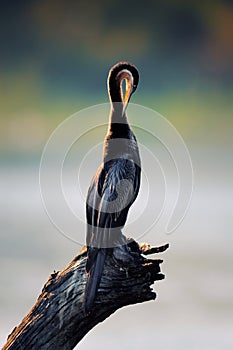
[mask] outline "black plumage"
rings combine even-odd
[[[130,258],[130,253],[126,244],[126,239],[122,232],[127,216],[130,207],[137,197],[140,185],[140,176],[141,172],[139,152],[136,139],[127,120],[126,113],[126,108],[132,94],[137,88],[139,77],[138,72],[135,66],[126,62],[120,62],[111,68],[108,78],[108,89],[111,106],[109,125],[108,131],[104,141],[103,160],[95,175],[92,180],[88,191],[86,207],[87,229],[86,243],[88,251],[86,269],[88,276],[86,288],[86,296],[85,304],[86,312],[89,313],[93,305],[100,282],[104,266],[106,254],[110,253],[115,254],[116,257],[126,263]],[[123,96],[123,92],[122,83],[124,79],[126,83],[125,96]]]

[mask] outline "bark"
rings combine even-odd
[[[151,285],[157,280],[163,279],[164,275],[160,273],[160,265],[163,261],[158,259],[154,260],[145,258],[143,255],[147,255],[162,252],[168,248],[168,244],[160,247],[152,247],[146,244],[141,245],[131,240],[128,244],[134,257],[128,266],[123,266],[110,253],[107,257],[100,285],[92,312],[89,315],[85,314],[84,308],[85,286],[87,278],[85,269],[86,259],[86,247],[84,247],[68,266],[64,270],[52,273],[49,279],[44,286],[42,291],[36,303],[22,321],[20,325],[14,328],[2,350],[31,349],[29,350],[48,349],[52,350],[55,349],[72,350],[79,342],[93,327],[107,318],[118,309],[124,306],[143,302],[155,299],[156,295],[152,290]]]

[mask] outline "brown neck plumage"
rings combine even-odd
[[[108,88],[109,96],[112,108],[111,115],[111,119],[110,123],[122,123],[126,122],[126,116],[125,112],[131,96],[136,89],[138,84],[139,76],[138,72],[135,66],[127,62],[120,62],[111,68],[108,78]],[[123,92],[123,82],[125,79],[125,95]]]

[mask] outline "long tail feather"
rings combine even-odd
[[[88,272],[88,278],[86,286],[86,290],[85,295],[86,295],[85,306],[85,311],[87,314],[90,313],[95,299],[100,282],[104,266],[105,259],[106,257],[106,253],[104,249],[99,249],[94,253],[95,255],[94,260],[91,265],[87,270]]]

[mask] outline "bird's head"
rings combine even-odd
[[[119,62],[111,68],[108,77],[108,87],[109,97],[112,104],[116,103],[123,107],[123,115],[129,102],[131,96],[136,89],[139,81],[139,74],[137,68],[133,65],[127,62]],[[125,81],[125,88],[123,85]]]

